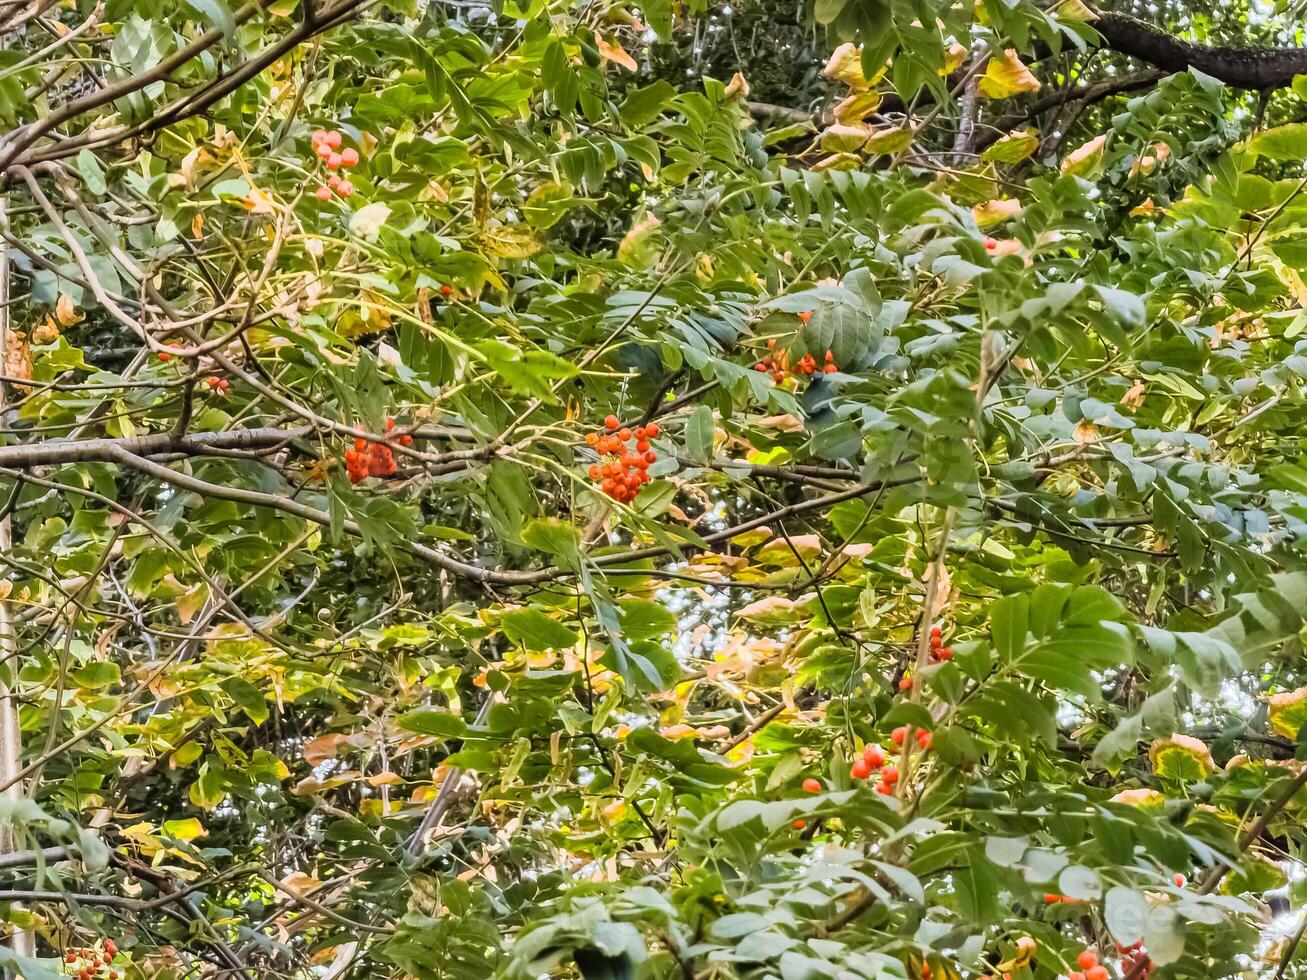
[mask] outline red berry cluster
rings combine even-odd
[[[339,130],[315,130],[312,135],[311,140],[314,153],[324,162],[328,169],[335,171],[343,167],[347,169],[357,166],[360,159],[358,151],[351,147],[341,148],[343,137]],[[330,199],[333,192],[342,197],[348,197],[353,194],[354,188],[351,182],[338,174],[332,173],[326,186],[319,186],[315,192],[315,197],[320,201],[326,201]]]
[[[924,728],[919,727],[915,729],[914,737],[919,747],[924,751],[930,748],[933,740],[931,732]],[[899,726],[892,731],[891,739],[894,744],[901,747],[913,730],[908,726]]]
[[[351,450],[346,451],[344,459],[350,482],[356,484],[370,476],[387,477],[394,475],[396,468],[392,449],[385,442],[374,442],[361,437],[357,437]],[[412,443],[412,435],[404,434],[395,439],[400,445],[407,446]],[[394,418],[387,418],[386,429],[389,433],[394,427]]]
[[[113,939],[106,939],[102,949],[84,948],[69,950],[64,957],[65,975],[85,980],[100,978],[107,980],[118,980],[119,973],[109,967],[117,954],[117,945]]]
[[[811,376],[818,371],[817,362],[810,353],[805,355],[791,368],[788,354],[784,349],[776,351],[776,341],[773,337],[766,342],[772,353],[755,364],[755,370],[761,373],[770,373],[775,383],[783,380],[787,371],[796,377]],[[825,355],[825,364],[820,370],[825,373],[833,373],[837,371],[832,352],[828,350]]]
[[[205,383],[213,393],[222,396],[228,395],[231,387],[230,381],[214,375],[207,378]]]
[[[1104,966],[1100,964],[1098,955],[1093,950],[1085,949],[1079,954],[1077,962],[1081,969],[1080,971],[1073,971],[1068,974],[1069,980],[1110,980],[1110,971]]]
[[[620,502],[629,502],[635,499],[641,486],[651,480],[647,468],[657,460],[657,453],[652,449],[650,440],[658,436],[661,430],[656,421],[633,429],[621,426],[620,421],[615,415],[608,415],[604,423],[604,430],[588,433],[585,442],[598,453],[601,459],[587,469],[588,476],[605,494]],[[634,448],[628,448],[626,444],[634,440]]]
[[[879,771],[879,783],[876,791],[886,796],[891,794],[900,776],[895,765],[887,764],[885,751],[878,745],[869,743],[864,749],[860,756],[855,759],[850,768],[850,776],[856,780],[867,780],[874,771]]]
[[[952,648],[944,645],[942,639],[942,632],[940,627],[936,626],[930,630],[930,654],[933,661],[937,663],[952,660],[954,655]]]

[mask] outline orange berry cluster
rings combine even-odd
[[[118,980],[119,973],[109,967],[117,954],[117,945],[113,939],[107,939],[103,944],[103,949],[81,948],[68,951],[64,957],[65,975],[85,980],[102,977],[106,980]]]
[[[229,380],[213,375],[206,379],[206,384],[214,394],[225,396],[230,392],[231,385]]]
[[[850,768],[850,774],[852,778],[859,781],[868,779],[874,771],[879,771],[879,783],[876,788],[878,792],[884,795],[890,795],[899,778],[898,769],[894,764],[887,764],[886,752],[878,745],[871,744],[866,746],[860,756],[856,757]]]
[[[942,639],[942,632],[940,627],[936,626],[930,630],[930,653],[932,660],[936,663],[952,660],[954,655],[952,648],[944,645]]]
[[[1086,949],[1079,954],[1077,962],[1081,970],[1068,973],[1069,980],[1110,980],[1110,971],[1099,962],[1098,954],[1092,950]]]
[[[356,484],[370,476],[387,477],[394,475],[396,468],[393,452],[389,445],[382,442],[374,442],[362,437],[357,437],[351,450],[346,451],[344,459],[350,482]],[[402,434],[396,440],[400,445],[407,446],[412,443],[412,435]],[[386,429],[389,433],[394,427],[394,418],[387,418]]]
[[[317,130],[312,133],[311,141],[314,152],[330,170],[347,169],[357,166],[360,159],[358,151],[351,147],[341,148],[343,137],[339,130]],[[353,194],[354,188],[351,182],[338,174],[333,173],[329,178],[327,185],[318,187],[315,192],[315,197],[320,201],[330,200],[333,192],[342,197],[348,197]]]
[[[761,373],[770,373],[774,381],[780,382],[788,371],[797,377],[810,376],[818,372],[817,362],[811,354],[806,354],[791,368],[788,354],[785,350],[775,351],[776,341],[773,337],[766,342],[772,353],[755,364],[755,370]],[[832,352],[828,350],[825,355],[825,364],[820,370],[825,373],[833,373],[837,371]]]
[[[919,747],[924,751],[930,749],[932,742],[932,734],[926,729],[919,727],[915,729],[914,737]],[[897,746],[902,746],[912,731],[909,726],[899,726],[892,731],[891,740]]]
[[[604,430],[586,434],[586,443],[600,455],[600,461],[590,466],[587,473],[605,494],[620,502],[629,502],[635,499],[641,486],[651,480],[647,467],[657,460],[657,453],[652,449],[650,440],[658,436],[661,430],[656,422],[633,429],[622,427],[616,415],[610,415],[605,418]],[[626,444],[634,440],[634,448],[628,448]]]

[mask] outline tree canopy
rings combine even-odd
[[[815,5],[601,0],[249,0],[6,0],[0,12],[0,883],[1,965],[20,977],[698,980],[1122,980],[1307,976],[1307,726],[1307,54],[1302,0],[1090,5],[1088,0],[815,0]]]

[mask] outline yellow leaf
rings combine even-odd
[[[883,130],[872,135],[865,144],[865,150],[871,153],[888,155],[899,152],[910,145],[915,134],[914,129],[909,125]]]
[[[163,833],[175,839],[186,841],[190,841],[207,835],[207,831],[197,818],[193,818],[165,821],[162,827]]]
[[[197,211],[193,217],[191,225],[192,238],[199,239],[203,236],[204,221],[205,221],[203,212]]]
[[[594,38],[602,59],[619,65],[633,73],[638,71],[638,66],[634,59],[625,51],[617,41],[608,42],[595,30]]]
[[[1005,98],[1021,93],[1035,91],[1041,87],[1040,82],[1020,60],[1015,50],[1008,48],[999,56],[991,56],[979,85],[980,94],[986,98],[995,99]]]
[[[1018,199],[994,199],[972,208],[973,217],[980,228],[988,228],[1018,215],[1022,208]]]
[[[1129,211],[1129,216],[1134,217],[1150,217],[1163,211],[1158,207],[1150,196]]]
[[[544,248],[543,242],[533,233],[521,227],[503,226],[487,230],[482,237],[482,245],[486,252],[496,257],[511,259],[525,259],[537,254]]]
[[[653,242],[659,232],[662,223],[654,214],[646,212],[636,220],[623,238],[618,248],[617,257],[624,264],[631,267],[648,267],[653,264],[654,257]]]
[[[824,77],[842,82],[856,91],[865,90],[869,84],[863,72],[861,61],[861,48],[850,42],[845,42],[835,49],[823,69],[822,73]]]
[[[1268,697],[1268,720],[1273,731],[1280,736],[1290,739],[1297,739],[1300,727],[1307,719],[1307,686],[1292,691],[1278,694]]]
[[[824,130],[820,137],[820,145],[823,150],[829,153],[848,153],[856,151],[867,141],[871,134],[870,128],[864,124],[852,125],[837,123]]]
[[[746,99],[750,93],[750,87],[744,76],[739,72],[735,72],[725,89],[724,95],[727,101],[736,101]]]
[[[54,343],[60,337],[60,330],[54,319],[47,314],[44,320],[33,329],[31,343],[42,346]]]
[[[60,325],[64,327],[70,327],[84,319],[84,315],[78,313],[74,302],[68,294],[60,293],[56,303],[56,316]]]
[[[842,124],[849,125],[860,122],[868,116],[877,110],[882,100],[881,94],[877,90],[870,89],[865,91],[852,93],[834,107],[833,114],[836,121]]]
[[[835,153],[816,162],[811,169],[815,172],[820,172],[828,170],[856,170],[861,169],[862,159],[855,154],[847,153]]]
[[[1038,948],[1034,939],[1029,936],[1020,936],[1016,942],[1016,950],[1013,956],[998,965],[997,970],[1004,972],[1011,972],[1025,967],[1029,964]]]
[[[959,68],[966,59],[968,54],[968,49],[963,45],[955,41],[950,46],[946,54],[945,64],[939,71],[939,76],[947,76]]]
[[[1109,799],[1109,802],[1113,802],[1146,808],[1159,808],[1165,801],[1165,796],[1156,790],[1145,788],[1122,790]]]
[[[1107,134],[1103,134],[1083,144],[1068,154],[1061,163],[1061,171],[1066,174],[1084,177],[1091,177],[1097,172],[1101,165],[1107,140]]]
[[[1098,20],[1098,15],[1080,0],[1061,0],[1051,11],[1059,20],[1075,22],[1092,22]]]
[[[251,215],[267,215],[275,213],[275,208],[272,197],[257,187],[252,187],[248,195],[239,202]]]
[[[1035,133],[1019,130],[1008,133],[985,149],[982,155],[982,160],[1004,163],[1016,163],[1029,157],[1038,148],[1039,138]]]

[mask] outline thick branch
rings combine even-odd
[[[1143,20],[1117,13],[1101,13],[1093,25],[1111,50],[1134,57],[1169,72],[1181,72],[1194,68],[1235,88],[1264,90],[1290,85],[1295,75],[1307,73],[1307,48],[1272,48],[1207,46],[1185,41]]]

